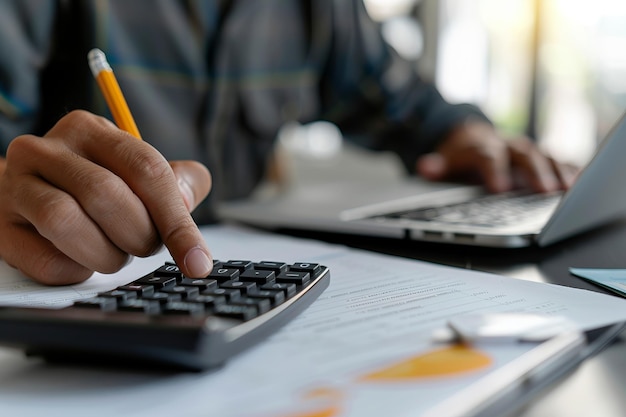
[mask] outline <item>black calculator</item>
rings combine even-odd
[[[269,261],[229,260],[224,262],[215,261],[213,271],[205,278],[195,279],[185,277],[175,263],[169,261],[147,275],[129,280],[128,284],[98,294],[94,297],[75,301],[71,306],[59,309],[0,307],[0,344],[24,349],[28,355],[42,356],[50,361],[108,363],[169,366],[191,370],[203,370],[219,366],[231,357],[263,340],[308,307],[329,285],[330,276],[328,268],[320,264],[303,262],[291,263]]]

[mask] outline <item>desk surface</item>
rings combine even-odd
[[[285,351],[268,344],[247,359],[263,357],[264,361],[246,361],[245,357],[234,363],[234,371],[221,374],[219,378],[196,378],[192,375],[146,375],[142,373],[94,371],[78,367],[56,366],[39,367],[39,361],[23,359],[20,352],[1,350],[3,393],[3,409],[23,410],[27,408],[31,415],[82,415],[87,408],[104,401],[101,414],[130,408],[144,408],[142,415],[149,411],[160,411],[157,415],[169,415],[180,407],[181,402],[208,391],[221,390],[247,392],[244,381],[255,391],[261,375],[269,381],[275,377],[274,373],[251,371],[255,378],[248,378],[251,363],[279,363],[283,360]],[[532,249],[520,251],[497,251],[485,249],[452,247],[375,239],[336,237],[336,241],[370,249],[448,264],[492,271],[525,279],[564,283],[587,288],[585,283],[567,274],[570,260],[581,261],[586,259],[581,252],[596,260],[591,251],[599,251],[599,256],[608,256],[615,263],[611,266],[619,266],[619,236],[626,236],[626,224],[608,228],[596,234],[544,250]],[[514,414],[515,417],[533,417],[545,415],[594,416],[625,416],[626,405],[622,396],[625,365],[624,344],[618,343],[587,363],[564,382],[528,408]],[[233,260],[234,254],[242,254],[241,240],[245,238],[250,242],[247,254],[255,253],[252,259],[262,259],[277,252],[288,253],[296,241],[276,237],[277,242],[266,244],[268,237],[260,234],[256,239],[250,234],[243,237],[233,230],[220,234],[213,230],[205,236],[211,244],[220,244],[220,255]],[[362,285],[364,276],[353,273],[348,265],[362,261],[333,257],[326,260],[332,261],[336,271],[347,270],[342,278],[358,279],[350,285]],[[319,254],[363,253],[355,251],[343,251],[337,247],[303,241],[307,246],[296,253]],[[526,298],[550,300],[553,287],[524,286],[544,290],[543,294],[526,292]],[[621,308],[623,300],[606,300],[603,296],[601,305],[595,297],[589,297],[597,301],[591,304],[599,310],[607,311],[607,301],[616,301]],[[503,282],[501,278],[483,275],[480,282]],[[442,279],[455,278],[459,271],[446,269],[449,277],[442,275]],[[330,362],[332,367],[345,363],[344,355],[335,356],[340,362]],[[409,276],[414,274],[413,263],[397,260],[399,264],[410,265]],[[321,339],[321,343],[331,347],[336,344],[333,339]],[[165,393],[179,399],[173,402],[161,397]],[[300,364],[319,363],[309,359],[295,361]],[[600,263],[593,264],[578,263],[574,266],[604,266]],[[370,341],[380,347],[380,340],[369,335]],[[396,339],[405,350],[406,341],[405,337]],[[110,283],[111,277],[100,276],[92,279],[102,278]],[[350,339],[361,332],[357,328]],[[237,372],[237,365],[246,377]],[[304,338],[310,348],[312,341]],[[377,273],[369,275],[378,280]],[[386,258],[391,265],[395,260]],[[406,287],[397,289],[404,293]],[[480,275],[467,274],[473,278]],[[288,375],[294,371],[288,368]],[[411,397],[416,394],[409,390]]]
[[[600,288],[569,274],[568,267],[607,268],[626,268],[626,220],[611,224],[595,231],[578,236],[546,248],[498,249],[424,243],[386,239],[305,232],[286,232],[299,236],[315,238],[364,249],[465,268],[496,273],[516,278],[605,292]],[[561,416],[575,417],[592,415],[598,417],[621,417],[626,415],[626,398],[623,394],[626,383],[626,341],[620,339],[596,357],[588,361],[564,381],[514,415],[520,417]]]

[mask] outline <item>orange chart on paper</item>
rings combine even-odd
[[[335,417],[340,415],[340,410],[338,407],[332,406],[331,407],[311,412],[307,412],[288,416],[286,417]]]
[[[363,375],[358,381],[369,383],[376,382],[409,382],[432,378],[452,377],[475,371],[485,369],[492,364],[492,359],[486,354],[468,346],[456,345],[425,353],[402,361],[382,369]],[[307,397],[325,397],[329,400],[326,406],[313,411],[289,415],[284,417],[336,417],[340,415],[341,393],[333,389],[319,389],[310,392]]]
[[[446,377],[458,375],[487,368],[492,363],[492,359],[484,353],[467,346],[457,345],[432,351],[400,362],[380,370],[365,375],[359,380],[371,382],[377,381],[398,382],[429,378]]]

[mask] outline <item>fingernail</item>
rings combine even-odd
[[[190,250],[187,253],[184,260],[184,264],[187,271],[191,278],[200,278],[205,277],[212,271],[213,263],[211,259],[204,250],[200,247],[195,247]]]
[[[182,178],[178,178],[178,187],[181,193],[186,206],[188,210],[192,210],[195,206],[195,200],[193,191],[189,183]]]

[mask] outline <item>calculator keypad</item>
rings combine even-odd
[[[308,263],[300,263],[288,264],[280,262],[263,261],[257,263],[247,260],[230,260],[225,262],[215,261],[213,270],[206,278],[194,279],[184,276],[176,264],[168,262],[149,274],[127,284],[85,300],[75,301],[74,308],[94,308],[110,314],[120,311],[151,315],[179,315],[200,316],[216,315],[247,321],[267,312],[283,303],[308,287],[322,269],[318,264]]]

